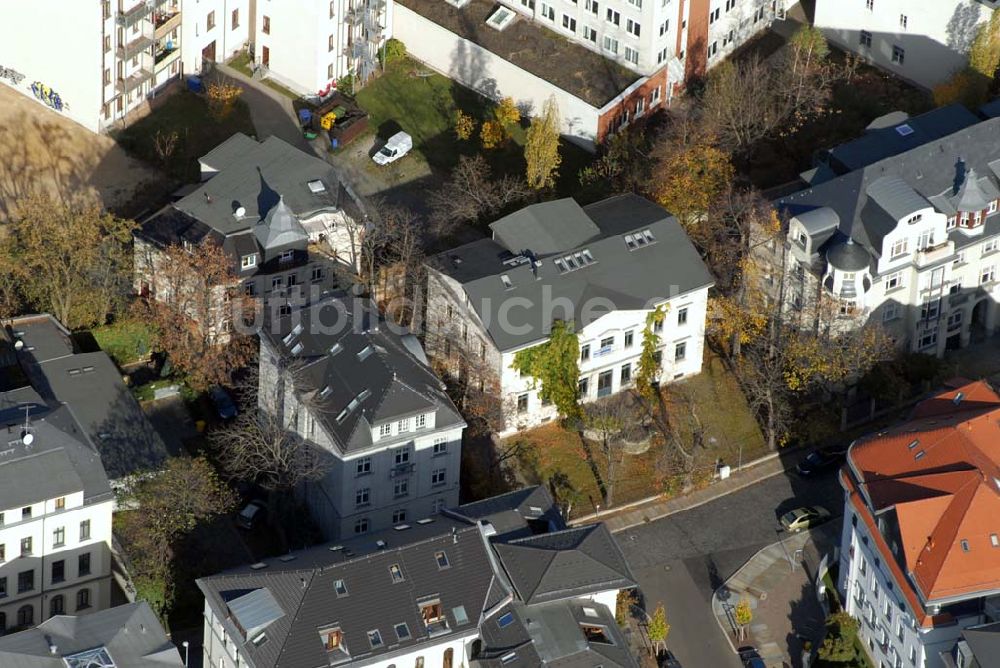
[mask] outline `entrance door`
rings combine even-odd
[[[265,67],[269,67],[269,49],[267,46],[263,46],[262,49],[261,64]]]
[[[213,41],[203,49],[202,54],[203,60],[210,62],[215,62],[216,56],[216,43],[213,39]]]

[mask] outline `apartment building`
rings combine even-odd
[[[399,335],[368,300],[337,294],[264,323],[261,334],[259,405],[277,420],[322,454],[326,469],[321,479],[305,482],[302,492],[315,521],[329,540],[370,533],[426,516],[458,502],[462,438],[465,422],[428,366],[419,343],[412,335]]]
[[[847,326],[870,321],[881,323],[900,345],[912,350],[941,356],[946,349],[965,347],[972,340],[992,334],[997,326],[997,294],[1000,241],[1000,218],[996,215],[1000,193],[996,143],[1000,134],[1000,118],[982,120],[957,104],[913,118],[894,113],[877,121],[864,137],[828,151],[820,165],[803,176],[809,186],[774,203],[788,220],[786,245],[787,297],[793,310],[821,298],[840,311]]]
[[[894,75],[928,89],[945,81],[968,63],[968,52],[980,24],[988,20],[998,3],[994,0],[816,0],[814,22],[832,43],[857,54]]]
[[[153,666],[165,668],[186,666],[177,649],[168,639],[158,619],[146,602],[142,601],[119,606],[84,616],[62,615],[51,617],[34,628],[0,637],[0,664],[22,668],[127,668],[145,666]]]
[[[234,281],[250,297],[267,299],[277,309],[279,300],[288,304],[305,303],[317,298],[337,285],[337,268],[352,270],[357,267],[362,229],[358,221],[363,219],[360,203],[327,162],[294,147],[273,135],[260,143],[238,132],[200,159],[202,185],[185,188],[177,200],[144,220],[135,234],[135,291],[155,298],[157,291],[166,291],[159,269],[164,247],[219,243],[232,262]]]
[[[544,489],[529,488],[405,523],[376,534],[298,552],[197,581],[205,596],[204,659],[205,666],[265,668],[340,665],[347,666],[445,668],[497,668],[510,665],[636,668],[638,664],[614,619],[617,591],[635,587],[635,581],[615,540],[603,524],[565,528]]]
[[[700,75],[754,35],[766,29],[776,17],[784,16],[784,0],[538,0],[503,0],[500,5],[484,0],[453,0],[443,3],[430,0],[400,0],[394,4],[394,36],[404,41],[413,56],[488,97],[511,96],[528,111],[540,110],[547,100],[554,97],[560,109],[564,135],[591,150],[608,135],[667,103],[689,77]]]
[[[511,368],[516,352],[546,342],[555,320],[573,323],[580,345],[579,399],[587,401],[612,394],[633,385],[650,312],[663,308],[666,316],[652,326],[661,366],[659,380],[665,382],[697,374],[701,371],[708,289],[714,281],[677,220],[656,204],[634,195],[620,195],[581,208],[572,198],[528,206],[491,224],[492,238],[465,244],[428,260],[426,342],[430,356],[452,375],[498,394],[506,419],[506,434],[558,417],[555,406],[542,402],[536,380]]]
[[[987,383],[957,379],[936,395],[917,404],[908,422],[856,441],[851,447],[840,478],[846,494],[838,582],[847,612],[860,621],[860,635],[876,665],[913,668],[971,667],[972,650],[989,641],[988,624],[1000,621],[1000,541],[994,519],[1000,511],[1000,462],[994,446],[1000,436],[1000,396]],[[984,665],[994,665],[996,656],[983,653]]]
[[[57,0],[51,3],[25,2],[6,3],[0,30],[0,81],[97,133],[128,121],[134,112],[167,83],[184,74],[202,72],[203,61],[225,60],[248,42],[250,0]]]
[[[256,66],[260,66],[260,75],[272,78],[305,95],[327,95],[342,77],[354,75],[364,82],[376,73],[379,63],[379,52],[392,33],[392,0],[300,0],[296,2],[277,0],[256,0],[253,45]]]

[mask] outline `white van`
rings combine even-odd
[[[407,154],[412,148],[413,144],[412,137],[404,132],[398,132],[390,138],[386,143],[378,152],[374,154],[373,159],[376,164],[384,165],[395,161]]]

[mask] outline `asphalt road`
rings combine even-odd
[[[843,494],[833,471],[815,479],[803,480],[793,474],[779,475],[694,509],[673,515],[617,534],[617,538],[640,584],[648,611],[662,601],[671,627],[667,644],[685,668],[739,668],[741,664],[731,650],[711,611],[711,594],[759,549],[778,540],[776,511],[784,512],[793,507],[816,504],[824,506],[835,515],[842,514]]]

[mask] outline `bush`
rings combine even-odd
[[[403,42],[395,38],[391,38],[386,43],[383,50],[384,65],[388,65],[406,58],[407,52],[406,48]]]

